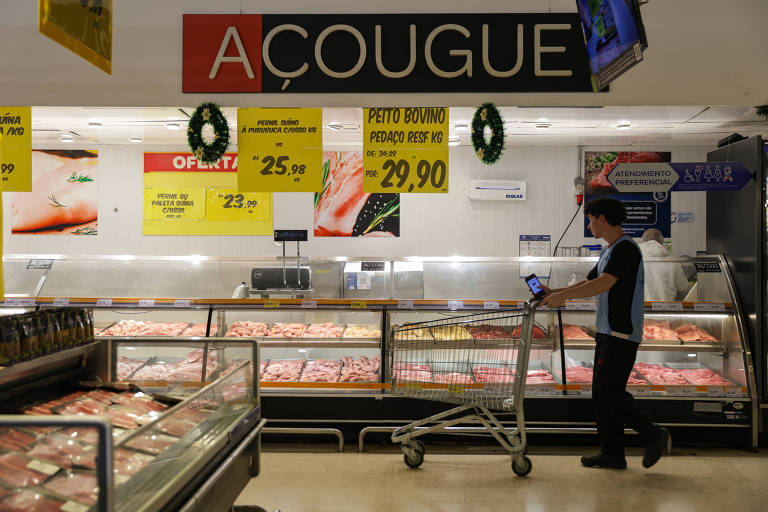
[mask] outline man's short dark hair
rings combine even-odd
[[[626,220],[626,211],[623,203],[615,199],[609,198],[600,198],[588,202],[585,207],[585,215],[591,215],[594,217],[605,216],[606,221],[613,226],[617,226]]]

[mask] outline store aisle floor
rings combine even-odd
[[[727,450],[679,449],[680,454],[665,457],[651,470],[642,469],[640,451],[634,451],[628,459],[629,469],[625,471],[587,469],[579,466],[578,456],[589,452],[583,448],[575,449],[545,448],[531,452],[534,465],[531,475],[526,478],[515,477],[510,468],[509,458],[502,455],[427,454],[424,465],[418,470],[409,470],[398,453],[262,453],[262,471],[260,476],[250,482],[237,501],[236,505],[258,505],[270,512],[278,509],[282,512],[390,511],[471,512],[517,510],[534,511],[679,512],[735,510],[744,511],[765,511],[768,500],[768,454]]]

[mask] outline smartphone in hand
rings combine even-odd
[[[526,283],[528,286],[535,299],[539,300],[543,299],[546,293],[540,282],[535,274],[531,274],[525,278]]]

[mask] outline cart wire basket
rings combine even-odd
[[[406,465],[415,469],[424,462],[425,446],[417,437],[431,433],[437,433],[460,423],[479,422],[511,455],[513,472],[522,477],[532,470],[532,461],[526,455],[526,440],[523,403],[534,319],[537,302],[523,302],[521,308],[485,313],[459,316],[438,320],[405,324],[393,330],[388,350],[392,394],[399,396],[457,404],[457,407],[398,428],[392,435],[392,442],[401,444]],[[491,410],[514,417],[514,429],[505,428]]]

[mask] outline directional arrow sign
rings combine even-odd
[[[680,191],[733,191],[742,189],[754,175],[740,162],[682,162],[680,163],[619,163],[607,176],[608,180],[618,192],[657,192]]]

